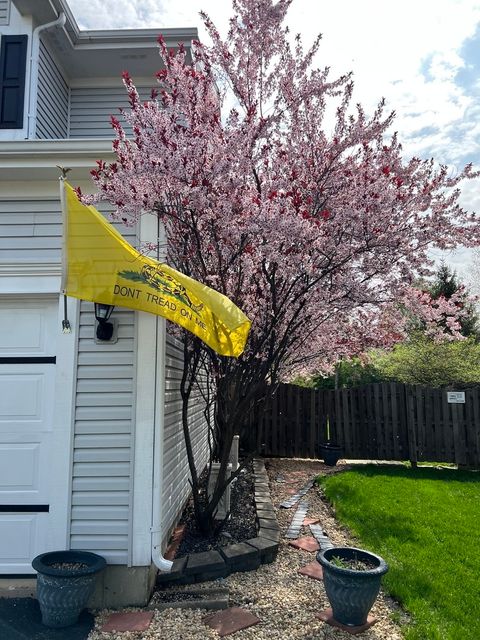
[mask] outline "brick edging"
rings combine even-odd
[[[172,570],[168,572],[158,572],[156,584],[166,586],[170,584],[188,584],[196,582],[201,582],[227,576],[231,573],[256,570],[262,564],[271,563],[276,559],[280,538],[280,527],[277,521],[274,508],[271,500],[267,474],[263,460],[256,458],[253,462],[254,484],[254,497],[256,510],[257,530],[257,536],[245,541],[225,546],[218,550],[195,553],[174,560]]]

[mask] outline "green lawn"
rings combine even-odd
[[[412,616],[413,623],[403,629],[407,640],[480,640],[480,473],[474,472],[427,468],[412,469],[399,466],[380,467],[370,465],[320,479],[329,500],[335,505],[338,519],[348,526],[363,547],[379,554],[387,560],[391,568],[383,580],[384,587],[395,597]]]

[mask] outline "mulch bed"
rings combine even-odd
[[[256,512],[254,498],[254,483],[253,464],[249,463],[237,478],[231,489],[231,516],[222,529],[218,537],[203,537],[196,529],[192,498],[187,504],[180,520],[180,525],[185,525],[183,536],[175,556],[177,558],[193,553],[216,550],[226,545],[244,541],[256,536]],[[206,485],[206,472],[200,477],[204,488]]]

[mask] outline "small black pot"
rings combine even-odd
[[[381,557],[370,552],[352,547],[334,547],[317,553],[317,561],[322,565],[324,586],[333,611],[333,616],[336,621],[348,626],[360,626],[367,622],[368,614],[375,601],[380,589],[381,578],[388,570],[388,565]],[[374,568],[366,570],[349,569],[337,566],[331,562],[332,557],[336,557],[346,560],[358,559],[373,564]]]
[[[335,466],[340,458],[342,457],[343,452],[342,448],[338,445],[328,442],[320,444],[320,458],[324,460],[324,463],[328,466]]]
[[[96,575],[105,568],[106,562],[104,558],[96,554],[82,551],[56,551],[41,554],[32,560],[32,566],[37,572],[37,595],[42,615],[42,622],[45,626],[53,628],[61,628],[70,626],[76,623],[81,612],[85,607],[95,588]],[[53,568],[54,563],[66,563],[70,564],[81,563],[87,566],[80,568]]]

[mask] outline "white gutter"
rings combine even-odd
[[[66,14],[62,12],[56,20],[39,26],[34,29],[32,37],[32,45],[30,61],[30,83],[28,119],[28,124],[27,135],[28,139],[34,139],[36,129],[37,109],[37,102],[39,66],[40,33],[44,31],[58,26],[63,27],[66,22]]]
[[[156,353],[155,417],[154,426],[154,438],[153,445],[154,449],[152,522],[151,532],[152,536],[152,560],[156,567],[162,571],[169,572],[174,564],[162,556],[162,546],[163,486],[164,429],[165,395],[165,359],[166,325],[165,319],[157,316],[156,321],[157,326],[156,337],[157,344]]]

